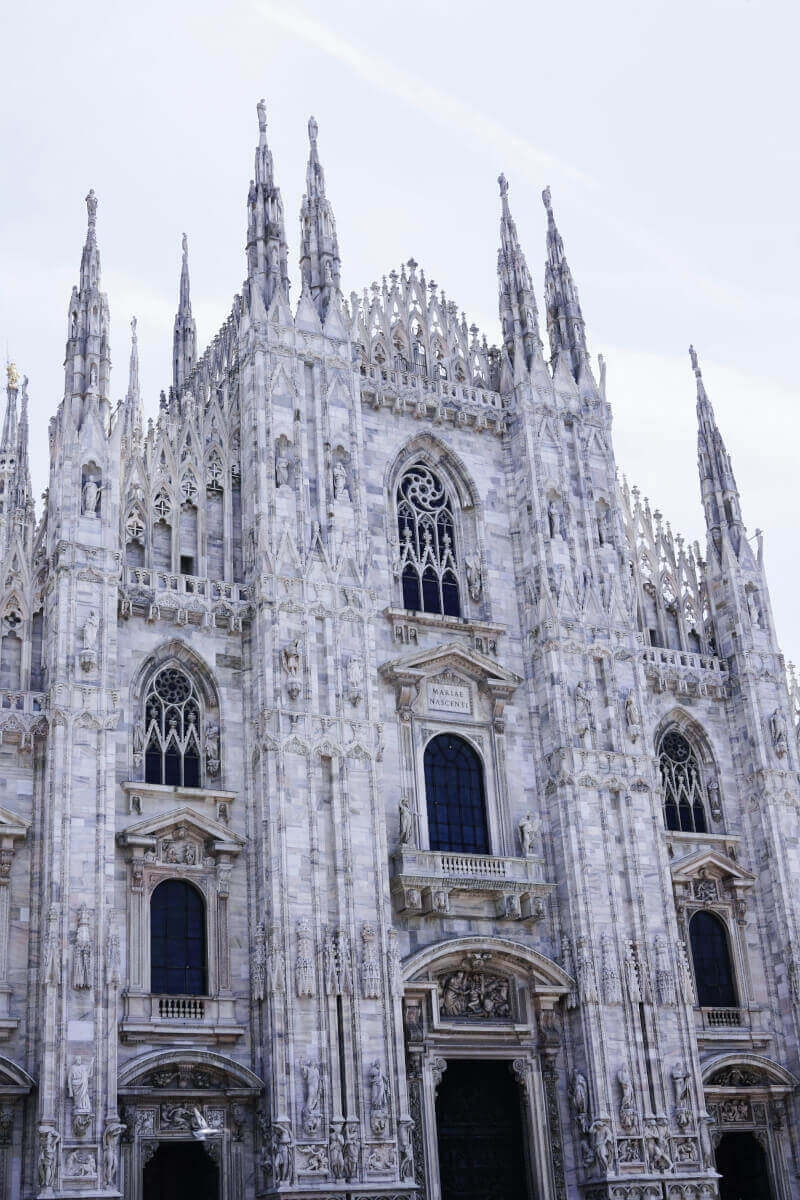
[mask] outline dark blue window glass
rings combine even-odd
[[[690,939],[698,1003],[702,1007],[716,1008],[737,1007],[738,1003],[727,933],[720,919],[708,912],[696,912],[690,922]]]
[[[425,750],[424,765],[430,849],[485,854],[490,852],[487,826],[482,766],[479,757],[469,744],[455,735],[441,734],[431,740]]]
[[[158,885],[151,896],[151,992],[155,994],[174,995],[206,995],[205,903],[196,888],[182,880],[170,879]]]

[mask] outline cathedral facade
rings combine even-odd
[[[126,397],[111,405],[109,302],[102,291],[94,193],[88,194],[88,232],[67,315],[64,395],[49,425],[50,475],[43,514],[35,519],[28,466],[28,387],[10,367],[0,453],[0,1195],[8,1198],[476,1200],[786,1200],[800,1195],[800,1150],[795,1093],[800,1065],[800,793],[795,690],[777,645],[759,534],[747,536],[734,474],[693,350],[705,548],[683,541],[635,489],[618,483],[603,362],[591,365],[581,306],[548,194],[542,317],[500,176],[499,311],[503,344],[493,348],[412,260],[362,293],[343,294],[337,237],[312,121],[300,236],[300,298],[290,304],[287,237],[262,105],[247,215],[247,276],[218,335],[198,357],[185,241],[174,337],[173,381],[154,421],[143,418],[134,321]]]

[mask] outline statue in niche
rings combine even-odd
[[[759,629],[763,629],[763,615],[757,591],[754,589],[748,589],[746,593],[748,609],[753,627]]]
[[[617,1081],[620,1088],[621,1096],[619,1112],[620,1126],[626,1132],[630,1132],[636,1127],[636,1113],[633,1086],[627,1065],[623,1064],[617,1075]]]
[[[591,728],[591,704],[586,686],[582,680],[576,686],[574,694],[575,716],[575,727],[578,735],[583,741],[589,733]]]
[[[90,389],[95,389],[97,386],[98,378],[97,365],[93,361],[90,367],[89,384]]]
[[[119,1122],[112,1122],[106,1126],[103,1135],[103,1150],[102,1155],[104,1180],[106,1187],[113,1188],[116,1181],[118,1165],[118,1144],[121,1133],[126,1129],[125,1125]]]
[[[612,1164],[613,1160],[613,1140],[608,1121],[601,1119],[597,1119],[591,1123],[590,1131],[592,1138],[592,1147],[596,1161],[601,1171],[607,1172]]]
[[[655,1170],[670,1171],[673,1165],[668,1152],[668,1141],[665,1128],[666,1122],[662,1121],[649,1120],[645,1122],[644,1129],[646,1152],[651,1169]]]
[[[350,501],[350,496],[347,484],[347,472],[341,460],[337,460],[334,465],[333,470],[333,487],[335,500],[340,501]]]
[[[92,987],[93,965],[93,951],[91,939],[89,908],[85,905],[81,905],[78,911],[77,920],[77,927],[73,966],[73,987],[77,990],[87,990]]]
[[[291,463],[285,446],[282,442],[278,447],[276,454],[275,471],[276,486],[279,488],[289,485],[290,473],[290,469]]]
[[[358,1171],[360,1148],[358,1137],[358,1127],[354,1124],[345,1124],[345,1131],[343,1156],[345,1177],[349,1182],[356,1178]]]
[[[37,1168],[38,1181],[41,1189],[52,1188],[55,1181],[58,1148],[61,1138],[57,1130],[49,1126],[43,1126],[39,1128],[40,1144]]]
[[[520,841],[523,857],[532,857],[535,853],[536,845],[539,835],[541,827],[541,821],[538,817],[534,819],[530,810],[519,823],[519,833]]]
[[[399,1171],[399,1175],[402,1180],[414,1179],[412,1136],[411,1131],[413,1122],[408,1121],[400,1121],[398,1129]]]
[[[293,1146],[290,1132],[282,1124],[276,1124],[273,1129],[274,1144],[273,1157],[273,1169],[275,1182],[291,1182],[293,1173]]]
[[[300,1059],[300,1069],[305,1085],[305,1102],[303,1110],[303,1129],[309,1135],[314,1135],[319,1127],[320,1119],[321,1095],[321,1072],[318,1064],[306,1059]]]
[[[684,1065],[683,1061],[677,1061],[674,1066],[672,1072],[672,1077],[675,1090],[676,1106],[675,1116],[676,1122],[681,1129],[686,1128],[691,1120],[690,1076]]]
[[[291,678],[298,678],[300,670],[301,656],[301,644],[299,639],[294,639],[285,646],[282,651],[283,665],[287,675]]]
[[[330,1128],[329,1143],[329,1163],[331,1178],[335,1180],[343,1179],[345,1170],[344,1157],[344,1143],[340,1127],[333,1123]]]
[[[73,1101],[73,1113],[78,1114],[91,1114],[91,1104],[89,1092],[90,1079],[94,1064],[93,1058],[87,1064],[79,1054],[70,1066],[67,1077],[67,1091],[69,1096]]]
[[[101,486],[96,479],[90,477],[84,482],[82,491],[83,509],[84,515],[93,516],[97,515],[98,506],[101,490]]]
[[[373,1111],[385,1111],[388,1107],[388,1079],[379,1062],[375,1060],[371,1065],[368,1075],[370,1087],[370,1101]]]
[[[355,655],[351,655],[347,662],[346,673],[348,688],[348,696],[350,703],[354,706],[360,703],[363,695],[363,684],[364,674],[363,665],[361,659]]]
[[[83,627],[83,649],[87,652],[94,652],[96,645],[99,627],[99,622],[97,614],[95,610],[90,610]]]
[[[220,737],[219,726],[211,722],[206,731],[206,766],[209,776],[216,777],[219,772],[220,764]]]
[[[777,756],[782,757],[786,755],[788,746],[785,721],[782,712],[776,708],[769,719],[769,726],[774,749]]]
[[[557,538],[566,539],[566,529],[563,508],[560,502],[556,498],[552,497],[548,500],[547,511],[550,539]]]
[[[407,796],[403,795],[400,800],[399,807],[399,844],[402,846],[413,844],[414,824],[414,817],[410,802]]]

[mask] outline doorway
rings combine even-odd
[[[520,1098],[520,1093],[507,1061],[449,1060],[439,1087],[436,1105],[439,1161],[442,1200],[528,1200]]]
[[[752,1132],[724,1133],[716,1149],[716,1167],[722,1177],[720,1181],[720,1200],[772,1200],[773,1194],[770,1185],[766,1154],[763,1147]]]
[[[218,1166],[210,1157],[204,1145],[197,1141],[187,1142],[161,1142],[154,1155],[145,1166],[143,1174],[143,1200],[219,1200],[220,1195]]]

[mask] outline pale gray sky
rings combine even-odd
[[[767,565],[782,643],[788,657],[800,658],[795,602],[800,576],[796,550],[798,403],[796,332],[799,318],[797,48],[800,18],[792,0],[570,0],[481,4],[256,0],[60,4],[5,7],[0,112],[4,168],[0,200],[0,344],[31,379],[34,487],[46,484],[48,419],[62,396],[67,302],[78,272],[89,186],[100,196],[98,233],[112,317],[113,395],[126,389],[129,319],[138,316],[145,408],[155,414],[159,389],[168,386],[182,231],[189,234],[193,305],[203,346],[221,324],[244,274],[245,203],[257,131],[255,102],[265,95],[276,175],[284,197],[296,301],[298,218],[307,154],[306,121],[312,112],[320,123],[320,151],[338,224],[345,290],[358,289],[413,256],[493,341],[498,337],[495,271],[499,214],[496,175],[506,171],[514,214],[541,301],[545,221],[539,193],[548,182],[581,296],[592,350],[607,353],[618,465],[687,538],[703,536],[696,468],[694,385],[685,348],[693,340],[737,472],[747,526],[765,528]]]

